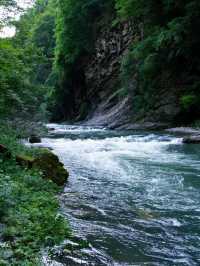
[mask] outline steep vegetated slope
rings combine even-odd
[[[1,101],[0,112],[5,118],[5,114],[12,117],[16,113],[20,116],[41,120],[51,114],[51,119],[55,121],[79,121],[84,120],[87,124],[107,125],[111,127],[135,127],[136,124],[150,126],[176,124],[188,124],[198,120],[200,115],[200,48],[200,3],[196,0],[161,0],[157,1],[115,0],[59,0],[55,1],[37,0],[33,8],[26,12],[16,24],[18,34],[11,40],[0,40],[1,50]]]
[[[200,94],[199,84],[200,61],[199,57],[200,53],[199,47],[200,43],[200,2],[188,0],[182,1],[173,0],[147,1],[125,0],[107,1],[83,0],[73,1],[67,0],[58,2],[58,9],[56,35],[56,62],[54,72],[57,78],[56,89],[54,97],[55,103],[53,110],[55,120],[76,120],[87,119],[89,123],[103,125],[108,124],[114,127],[129,123],[160,122],[170,124],[181,124],[193,122],[199,118]]]
[[[0,39],[0,114],[0,119],[6,119],[13,120],[17,118],[24,120],[40,121],[46,118],[47,116],[46,108],[48,96],[51,91],[51,89],[46,82],[51,71],[54,54],[53,49],[55,46],[54,30],[55,30],[54,16],[52,11],[53,7],[45,1],[37,1],[35,6],[22,15],[20,20],[13,22],[16,27],[16,35],[12,38],[4,38]],[[18,11],[17,1],[0,2],[2,9],[8,8],[8,16],[9,14],[9,10],[13,10],[14,6]],[[5,19],[1,18],[0,30],[4,24],[8,23],[6,17]]]

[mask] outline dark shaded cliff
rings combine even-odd
[[[81,56],[72,72],[72,86],[71,95],[67,97],[70,99],[71,110],[66,113],[71,115],[67,119],[78,121],[83,121],[84,124],[90,125],[107,126],[111,128],[153,128],[164,127],[171,123],[174,117],[178,114],[180,110],[177,105],[178,98],[170,88],[164,88],[156,94],[156,105],[149,107],[148,111],[140,110],[134,110],[134,100],[137,96],[137,78],[134,72],[131,78],[124,83],[122,79],[122,62],[129,52],[130,47],[134,45],[134,41],[142,39],[143,35],[142,25],[130,21],[126,21],[115,26],[105,25],[99,31],[96,38],[92,55],[85,55]],[[67,100],[66,103],[66,110],[67,108]]]
[[[148,3],[144,5],[134,0],[130,1],[97,1],[79,0],[75,7],[70,0],[66,6],[60,8],[61,14],[58,20],[56,58],[58,81],[56,85],[56,107],[53,112],[54,120],[71,121],[82,121],[86,124],[106,126],[113,128],[159,128],[175,125],[189,124],[199,119],[200,115],[200,101],[199,78],[200,72],[199,67],[200,63],[198,58],[200,41],[199,35],[200,21],[196,7],[198,4],[194,1],[177,5],[174,1],[166,8],[165,1],[158,3]],[[138,13],[134,11],[134,7],[138,7]],[[77,12],[81,12],[77,18]],[[119,18],[122,13],[122,19]]]
[[[167,88],[167,84],[154,95],[156,99],[152,106],[149,106],[148,110],[135,110],[134,106],[134,102],[137,97],[137,75],[133,72],[129,80],[123,82],[122,71],[122,64],[124,59],[128,55],[130,47],[135,45],[133,43],[143,38],[143,32],[142,25],[129,21],[128,21],[113,27],[104,28],[101,30],[95,43],[95,53],[87,62],[83,67],[85,79],[85,84],[87,92],[87,99],[89,102],[88,112],[85,123],[93,125],[99,125],[108,126],[112,128],[116,127],[127,128],[145,128],[164,127],[173,122],[173,120],[180,111],[178,104],[178,95],[175,94],[173,89]]]
[[[130,22],[125,22],[112,27],[102,28],[95,43],[95,52],[89,59],[87,63],[84,67],[85,75],[85,79],[87,90],[87,97],[90,107],[86,119],[88,123],[99,125],[107,125],[111,126],[116,123],[119,125],[124,123],[130,119],[131,115],[131,107],[128,93],[123,93],[121,84],[120,71],[122,59],[128,51],[129,48],[134,39],[139,33],[138,26]]]

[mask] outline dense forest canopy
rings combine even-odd
[[[174,90],[174,94],[179,98],[178,103],[181,107],[181,111],[176,118],[177,121],[191,122],[191,115],[194,120],[198,118],[200,102],[199,76],[200,68],[200,2],[196,0],[187,0],[181,1],[173,0],[147,1],[125,0],[79,0],[75,1],[69,0],[37,0],[32,8],[28,9],[21,17],[19,21],[11,21],[16,28],[16,35],[11,39],[0,39],[1,62],[0,67],[1,82],[0,87],[1,99],[0,112],[1,116],[12,116],[16,114],[20,116],[33,116],[37,119],[43,119],[49,115],[54,119],[73,119],[75,113],[74,104],[76,78],[83,60],[93,54],[95,41],[102,26],[111,27],[115,24],[130,20],[136,22],[142,30],[142,38],[132,40],[128,53],[122,60],[121,73],[122,87],[123,81],[132,82],[132,78],[137,76],[137,86],[134,90],[135,97],[133,103],[133,110],[145,113],[154,108],[155,104],[160,101],[159,91],[166,89]],[[19,8],[15,0],[0,2],[2,8],[9,10]],[[1,20],[1,27],[7,20],[8,16]]]
[[[3,118],[16,116],[28,119],[43,119],[46,115],[45,107],[47,103],[48,94],[50,90],[45,84],[45,81],[51,70],[50,66],[53,60],[54,34],[54,21],[52,13],[47,7],[47,1],[38,1],[33,8],[30,9],[21,16],[20,20],[8,22],[16,27],[16,35],[12,38],[4,38],[0,39],[0,45],[1,61],[0,68],[1,82],[0,86],[1,100],[0,113]],[[10,2],[10,6],[6,5],[6,8],[12,7],[17,2]],[[45,28],[47,26],[46,34],[41,34]],[[6,20],[2,19],[3,23]]]
[[[149,105],[154,104],[154,101],[159,101],[159,98],[154,97],[154,94],[166,86],[173,88],[175,94],[179,92],[180,105],[182,105],[182,113],[180,117],[182,121],[190,119],[198,117],[200,111],[199,107],[200,100],[199,77],[200,63],[199,59],[200,53],[199,47],[200,43],[200,21],[199,17],[200,13],[200,2],[198,1],[134,1],[127,1],[119,0],[116,5],[118,12],[122,17],[127,18],[131,17],[136,18],[143,23],[144,31],[144,38],[134,47],[130,51],[130,58],[127,64],[131,64],[135,59],[138,62],[135,67],[138,74],[139,85],[138,86],[138,97],[140,102],[138,108],[142,108]]]

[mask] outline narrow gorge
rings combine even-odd
[[[200,0],[6,0],[0,0],[0,266],[168,266],[200,266],[200,163]]]

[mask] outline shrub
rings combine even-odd
[[[186,95],[182,96],[180,100],[182,108],[185,110],[190,110],[195,105],[197,101],[197,97],[195,95],[189,94],[191,95]]]
[[[0,223],[5,226],[0,226],[0,236],[4,243],[0,248],[0,256],[1,258],[0,265],[40,265],[40,251],[46,247],[50,247],[58,244],[71,235],[70,230],[66,221],[59,213],[58,215],[59,206],[57,194],[60,190],[52,181],[42,178],[42,174],[37,170],[32,169],[32,170],[25,169],[16,164],[15,159],[0,160]],[[24,146],[19,144],[14,134],[10,133],[14,131],[7,130],[7,135],[3,134],[1,129],[0,142],[1,144],[8,145],[11,151],[15,154],[19,152],[27,155],[27,150]],[[39,151],[31,151],[31,153],[36,152],[40,152]]]

